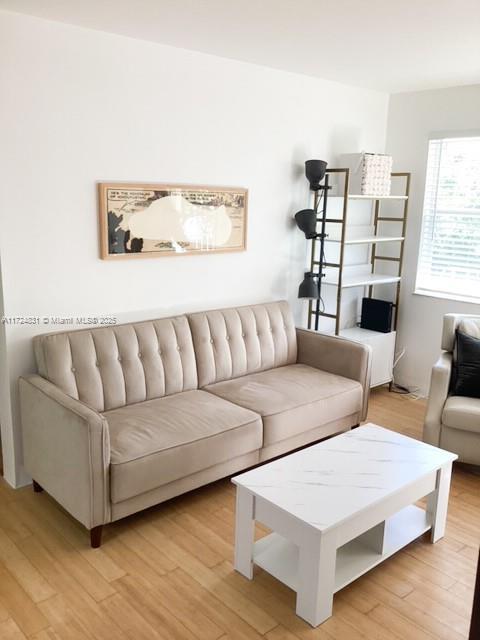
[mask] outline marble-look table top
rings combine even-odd
[[[367,424],[360,427],[236,476],[232,480],[235,484],[246,488],[253,494],[266,500],[320,530],[326,530],[342,522],[357,513],[377,503],[399,490],[457,458],[456,454],[440,449],[373,424]]]

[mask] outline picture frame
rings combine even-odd
[[[222,187],[173,184],[98,182],[100,238],[100,258],[108,260],[116,260],[128,258],[169,257],[173,256],[246,251],[248,204],[248,190],[240,187]]]

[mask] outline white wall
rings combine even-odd
[[[11,424],[11,405],[8,358],[7,355],[6,332],[6,328],[4,324],[0,322],[0,422],[2,441],[2,453],[8,459],[8,453],[13,451],[14,446],[14,442],[12,430],[8,428]],[[4,316],[1,263],[0,262],[0,318]]]
[[[336,154],[364,148],[383,151],[388,97],[380,93],[192,52],[0,11],[0,122],[1,132],[0,165],[3,187],[0,191],[1,236],[0,245],[3,272],[5,315],[117,315],[120,320],[137,319],[182,311],[281,298],[291,298],[300,319],[305,314],[295,297],[306,254],[306,242],[292,224],[292,213],[308,204],[308,188],[303,173],[303,161],[316,156],[334,163]],[[245,186],[249,189],[248,251],[240,253],[111,262],[99,260],[95,182],[104,180]],[[15,392],[18,375],[34,370],[31,335],[56,327],[6,327],[13,421],[5,405],[1,417],[7,479],[13,484],[23,482],[19,425]],[[16,454],[8,444],[13,439]]]
[[[429,137],[433,134],[444,133],[480,133],[480,85],[392,95],[390,101],[387,135],[387,152],[393,154],[395,170],[412,170],[412,181],[404,269],[405,276],[402,286],[401,306],[397,347],[405,347],[406,351],[396,370],[396,381],[410,387],[418,387],[423,394],[428,393],[431,367],[440,352],[440,340],[443,314],[451,312],[466,313],[480,313],[480,305],[418,295],[414,294],[415,279],[420,240],[426,167]]]

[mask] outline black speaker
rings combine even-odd
[[[393,304],[394,303],[378,299],[370,298],[362,298],[361,322],[360,324],[361,328],[386,333],[391,332],[392,320]]]

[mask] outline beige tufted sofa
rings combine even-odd
[[[25,467],[34,479],[35,490],[46,489],[62,506],[91,531],[92,547],[101,544],[101,526],[200,486],[358,424],[366,415],[369,384],[370,348],[341,338],[296,329],[286,301],[212,311],[117,326],[43,335],[33,339],[39,374],[19,379]]]

